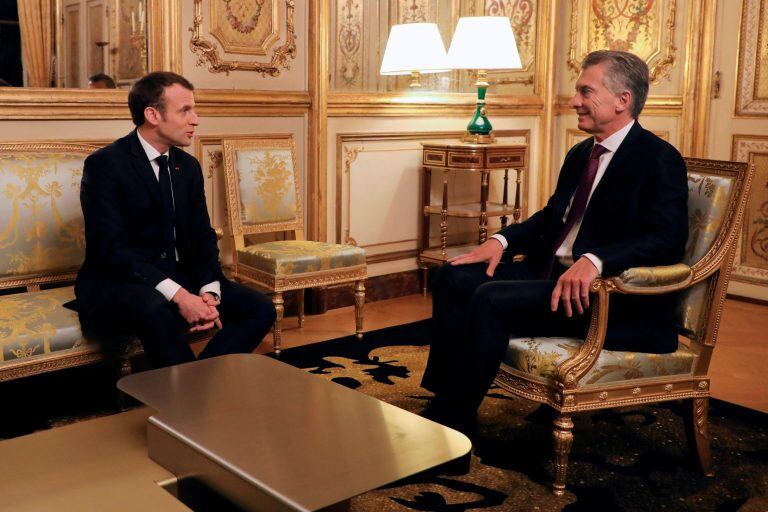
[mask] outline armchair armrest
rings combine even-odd
[[[595,363],[603,347],[607,326],[610,294],[614,292],[637,295],[652,295],[672,292],[688,288],[693,283],[693,272],[689,266],[682,263],[668,266],[646,267],[631,268],[623,272],[620,276],[606,279],[598,277],[591,283],[590,291],[593,296],[589,330],[582,345],[576,354],[559,364],[555,371],[556,379],[565,391],[573,388]]]
[[[627,269],[619,277],[608,279],[620,293],[641,295],[661,294],[684,289],[691,284],[693,277],[692,269],[683,263],[679,263],[674,265],[650,267],[639,267]]]

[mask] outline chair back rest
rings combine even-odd
[[[302,214],[299,190],[298,169],[296,161],[294,140],[292,134],[269,138],[252,138],[224,139],[223,146],[226,192],[230,225],[236,238],[251,234],[298,230],[302,230]]]
[[[83,220],[79,195],[84,159],[99,147],[94,145],[58,143],[0,143],[0,247],[0,289],[72,280],[84,258],[85,241]]]
[[[680,332],[696,343],[714,344],[716,330],[708,329],[713,314],[721,308],[724,299],[737,232],[740,226],[748,191],[748,166],[744,163],[686,158],[689,194],[688,200],[689,233],[683,262],[694,269],[694,281],[700,281],[684,292],[679,303],[678,318]]]

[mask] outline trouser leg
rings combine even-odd
[[[200,354],[200,359],[235,353],[252,353],[270,330],[275,321],[276,316],[275,309],[270,299],[264,295],[254,290],[230,281],[222,281],[221,286],[221,302],[218,309],[223,328],[216,333]]]

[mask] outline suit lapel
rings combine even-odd
[[[634,124],[614,155],[604,173],[600,181],[595,189],[586,210],[588,211],[593,199],[601,197],[603,191],[610,188],[610,183],[615,176],[620,172],[616,170],[621,168],[628,157],[636,151],[637,146],[636,142],[640,135],[643,129],[636,120]]]
[[[157,208],[161,207],[162,202],[158,180],[155,175],[151,165],[144,150],[139,141],[135,129],[129,136],[131,151],[132,166],[141,180],[145,184],[154,203]]]

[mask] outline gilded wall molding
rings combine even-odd
[[[676,27],[676,0],[666,0],[666,12],[664,8],[664,0],[636,0],[630,1],[608,0],[596,0],[587,4],[575,0],[571,0],[571,11],[569,51],[567,65],[574,78],[580,73],[582,60],[591,51],[601,49],[610,49],[630,51],[644,59],[649,66],[651,83],[659,83],[662,78],[669,78],[670,71],[676,62],[677,49],[674,42]]]
[[[768,285],[768,186],[760,186],[768,182],[768,135],[742,135],[738,134],[733,136],[731,160],[750,163],[754,165],[755,173],[753,184],[757,185],[752,189],[745,210],[741,236],[738,241],[734,266],[731,276],[732,280],[761,285]]]
[[[127,90],[103,90],[39,88],[0,88],[0,119],[9,120],[82,120],[131,119],[127,104]],[[195,91],[196,111],[203,117],[301,116],[307,113],[310,107],[310,98],[308,93],[302,91],[273,93],[257,91],[198,89]]]
[[[477,96],[472,93],[421,94],[417,93],[370,93],[348,92],[331,92],[328,98],[328,115],[332,117],[359,116],[398,116],[402,115],[424,117],[452,115],[470,115],[476,106]],[[527,115],[536,116],[542,113],[543,103],[539,96],[495,95],[492,90],[488,95],[487,105],[490,117],[504,115]]]
[[[738,68],[736,89],[735,112],[736,117],[761,117],[768,116],[768,33],[768,0],[744,0],[742,6],[742,12],[738,54]]]
[[[202,36],[203,17],[202,12],[203,0],[194,0],[194,12],[193,25],[191,29],[190,49],[197,55],[197,65],[204,66],[212,73],[227,73],[237,70],[242,71],[253,71],[259,73],[264,77],[268,76],[275,77],[279,76],[282,69],[290,69],[290,60],[295,59],[297,50],[295,42],[294,12],[295,8],[294,0],[285,0],[286,14],[286,40],[284,44],[274,49],[269,62],[246,61],[229,61],[222,58],[216,45]]]

